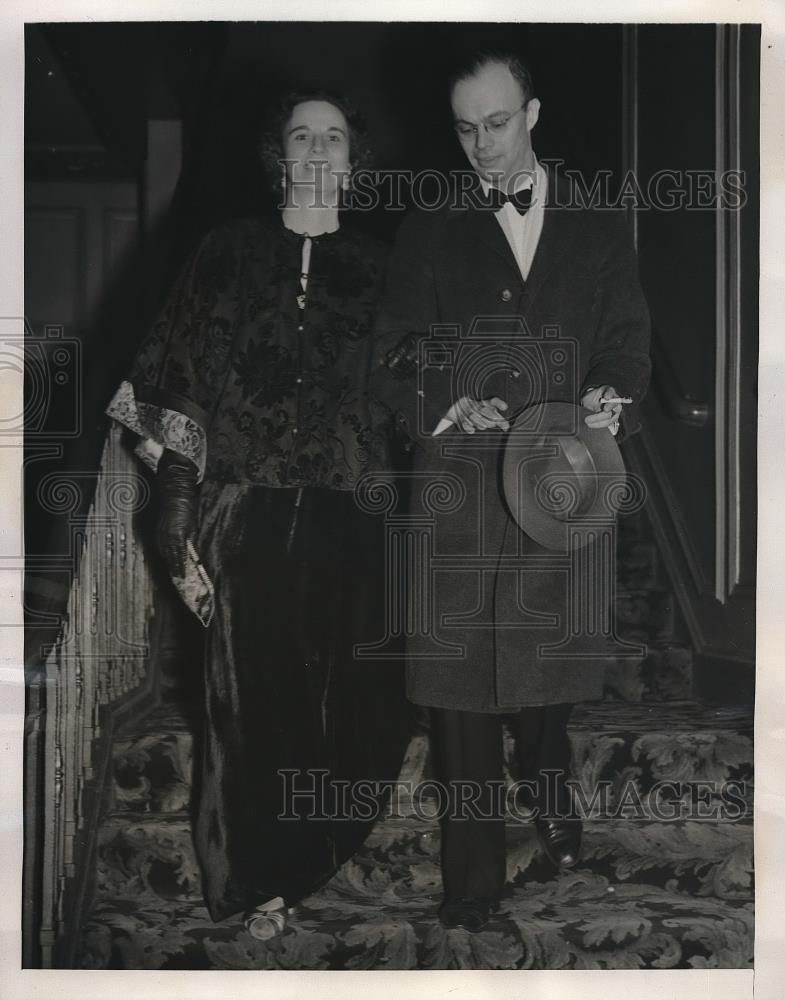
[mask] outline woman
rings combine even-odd
[[[383,276],[384,253],[377,242],[344,223],[340,209],[352,175],[365,156],[356,116],[343,100],[317,94],[288,97],[261,147],[263,162],[283,187],[282,211],[272,222],[249,218],[209,233],[189,263],[108,412],[141,436],[137,453],[156,470],[161,503],[157,540],[176,586],[207,627],[205,669],[206,720],[194,834],[208,909],[215,920],[245,910],[248,930],[262,940],[281,930],[290,907],[324,883],[363,841],[375,816],[348,819],[336,791],[336,781],[396,779],[405,747],[405,704],[401,674],[395,665],[353,657],[354,645],[383,638],[383,526],[356,505],[352,491],[363,473],[383,467],[385,444],[372,430],[367,385],[372,355],[371,327]]]

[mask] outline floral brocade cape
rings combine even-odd
[[[301,274],[304,237],[285,228],[279,219],[250,218],[226,224],[209,233],[188,261],[131,369],[107,408],[107,413],[139,435],[138,455],[154,470],[164,447],[193,459],[201,479],[268,486],[305,486],[352,490],[361,474],[386,465],[385,437],[373,420],[367,382],[374,359],[372,331],[376,305],[382,290],[386,252],[384,245],[344,222],[336,232],[312,238],[307,295],[302,296]]]

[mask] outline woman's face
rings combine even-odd
[[[313,100],[296,105],[284,129],[283,143],[287,184],[300,188],[297,202],[303,203],[302,195],[309,189],[313,192],[313,201],[307,199],[305,203],[317,207],[336,204],[338,192],[343,186],[350,170],[350,141],[348,124],[343,113],[328,101]]]

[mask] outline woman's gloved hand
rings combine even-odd
[[[157,540],[159,549],[170,573],[174,576],[183,577],[185,572],[188,539],[195,535],[197,523],[197,487],[198,471],[194,462],[166,448],[158,463],[159,513],[157,525]]]

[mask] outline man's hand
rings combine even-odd
[[[584,418],[587,425],[596,428],[607,427],[614,435],[618,432],[619,422],[623,404],[619,402],[610,402],[606,400],[615,400],[619,398],[615,389],[607,384],[589,390],[581,399],[581,405],[592,412]]]
[[[509,421],[505,418],[503,413],[507,408],[507,403],[498,397],[493,397],[488,400],[474,400],[468,397],[461,397],[450,409],[443,419],[456,424],[464,433],[472,434],[476,431],[496,428],[509,431]]]

